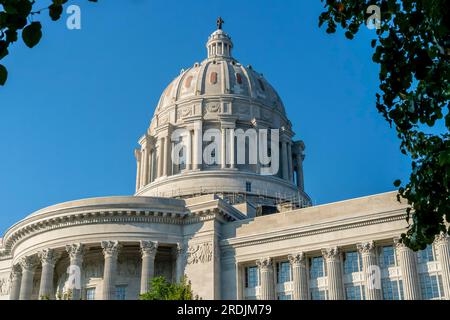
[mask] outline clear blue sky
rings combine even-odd
[[[375,34],[364,28],[354,41],[346,40],[343,34],[328,35],[318,27],[318,16],[322,9],[321,0],[300,1],[296,0],[269,1],[239,0],[156,1],[152,0],[115,1],[100,0],[97,4],[79,0],[70,2],[80,5],[82,12],[82,30],[68,30],[65,26],[66,14],[59,22],[52,22],[44,15],[40,18],[43,23],[44,35],[39,45],[31,50],[19,42],[12,47],[10,56],[2,61],[11,73],[7,85],[0,89],[0,211],[0,234],[15,222],[38,209],[55,203],[88,197],[133,194],[135,182],[135,163],[133,152],[139,137],[145,132],[162,91],[181,70],[206,57],[205,43],[209,34],[215,30],[215,20],[219,14],[225,19],[224,29],[232,36],[235,45],[234,56],[245,65],[250,64],[270,81],[282,97],[298,138],[306,142],[305,185],[315,204],[325,203],[394,190],[393,180],[409,176],[409,161],[398,150],[398,142],[394,132],[376,111],[374,103],[378,80],[378,66],[372,63],[370,41]],[[38,5],[50,2],[41,0]]]

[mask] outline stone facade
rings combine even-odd
[[[161,275],[174,282],[186,275],[191,282],[194,293],[204,299],[369,299],[450,299],[450,252],[448,235],[440,235],[433,245],[421,252],[415,253],[397,242],[397,238],[406,228],[406,204],[398,202],[393,192],[317,206],[313,206],[304,190],[303,167],[305,144],[301,141],[292,141],[294,134],[280,98],[271,85],[250,66],[245,67],[232,57],[233,44],[230,37],[220,29],[211,34],[207,44],[208,59],[182,72],[164,91],[148,130],[139,140],[140,147],[134,151],[137,165],[136,194],[131,196],[86,199],[58,204],[35,212],[8,229],[0,241],[0,299],[137,299],[140,293],[148,292],[150,278]],[[249,128],[280,128],[279,155],[280,168],[275,175],[264,175],[262,165],[239,165],[237,151],[243,142],[235,139],[235,131]],[[223,143],[214,163],[206,164],[201,161],[205,145],[201,137],[206,129],[216,129]],[[182,164],[172,164],[171,156],[174,145],[170,135],[177,129],[184,129],[185,155],[188,160]]]

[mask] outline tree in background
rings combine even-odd
[[[198,295],[194,297],[192,290],[190,281],[188,282],[186,277],[183,277],[180,283],[172,283],[168,282],[165,277],[156,277],[151,280],[151,288],[149,292],[140,295],[139,299],[142,300],[191,300],[198,299]]]
[[[394,185],[399,188],[398,200],[406,199],[409,205],[407,212],[407,221],[409,225],[407,232],[401,235],[401,241],[414,250],[423,249],[434,241],[436,235],[442,232],[449,232],[445,224],[450,222],[450,143],[449,139],[450,119],[449,107],[450,85],[450,2],[445,0],[322,0],[325,4],[325,11],[319,16],[319,26],[327,25],[326,33],[335,33],[338,25],[345,30],[345,36],[349,39],[353,39],[360,27],[365,25],[369,16],[374,12],[368,7],[375,4],[381,14],[377,21],[376,39],[372,40],[371,45],[374,50],[373,61],[380,65],[380,92],[376,94],[376,107],[390,125],[395,127],[400,143],[400,151],[412,159],[412,171],[408,182],[403,184],[400,180],[395,180]],[[441,124],[444,129],[439,130],[437,124]]]

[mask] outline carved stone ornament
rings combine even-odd
[[[111,256],[116,258],[121,247],[120,243],[117,241],[102,241],[101,244],[101,248],[102,246],[104,256],[107,257]]]
[[[218,103],[210,103],[212,104],[207,104],[206,109],[208,113],[218,113],[220,109],[220,104]]]
[[[205,243],[194,245],[189,246],[187,250],[187,263],[189,264],[193,264],[210,262],[212,259],[213,252],[212,251],[212,246],[209,242],[205,242]]]
[[[33,256],[25,256],[19,260],[19,263],[22,268],[23,271],[33,271],[33,269],[37,266],[35,257]]]
[[[75,244],[67,245],[66,246],[66,250],[68,253],[71,260],[77,259],[81,259],[84,253],[84,245],[80,243],[73,243]]]
[[[336,260],[340,258],[340,254],[341,252],[339,248],[335,246],[330,248],[322,249],[322,253],[323,257],[327,260]]]
[[[258,259],[256,262],[257,266],[262,270],[266,270],[272,266],[272,259],[268,257],[263,257],[265,258]]]
[[[141,251],[142,256],[151,255],[156,255],[157,250],[158,246],[158,242],[154,241],[140,241],[140,245]]]
[[[439,245],[443,245],[447,244],[448,246],[449,242],[449,238],[450,238],[448,234],[443,232],[440,233],[440,234],[436,236],[435,240],[435,244],[439,246]]]
[[[48,264],[55,265],[57,261],[60,258],[60,254],[56,252],[52,249],[45,249],[39,252],[38,251],[38,256],[42,264]]]
[[[374,254],[375,245],[374,241],[367,241],[369,242],[365,242],[357,244],[357,250],[362,254]]]
[[[305,263],[305,254],[302,252],[298,253],[288,255],[288,259],[291,265],[304,265]]]

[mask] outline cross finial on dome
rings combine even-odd
[[[220,31],[222,29],[222,25],[226,22],[222,19],[223,18],[219,16],[217,19],[217,27]]]

